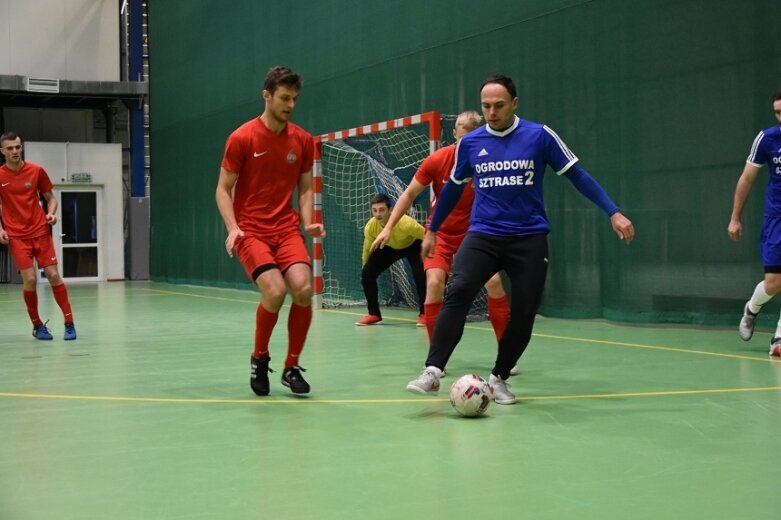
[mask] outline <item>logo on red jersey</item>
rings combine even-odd
[[[31,189],[32,187],[32,183],[30,181],[26,181],[24,185],[25,189]]]
[[[288,152],[287,158],[287,162],[291,164],[294,164],[297,160],[297,156],[292,150]]]

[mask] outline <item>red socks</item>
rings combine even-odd
[[[443,304],[443,300],[439,300],[441,301],[430,303],[424,303],[424,311],[426,327],[429,339],[429,344],[431,344],[433,338],[433,334],[436,320],[441,309]]]
[[[31,320],[34,327],[43,323],[38,313],[38,300],[36,291],[31,291],[23,290],[22,292],[23,296],[26,306],[28,314]]]
[[[500,298],[487,297],[487,303],[489,319],[495,332],[497,342],[499,342],[506,328],[510,318],[509,298],[506,295]]]
[[[285,361],[285,369],[298,365],[298,359],[303,348],[312,318],[312,305],[304,307],[292,303],[288,318],[288,335],[289,341],[288,354]],[[253,356],[258,359],[269,358],[269,344],[272,331],[278,320],[278,313],[272,313],[266,310],[262,305],[258,305],[256,316],[255,345]]]
[[[288,354],[285,363],[285,368],[289,368],[298,365],[299,356],[303,348],[311,322],[312,316],[312,308],[310,304],[306,307],[292,304],[289,312],[288,321],[288,335],[289,341]]]
[[[55,300],[62,311],[65,323],[74,323],[71,306],[68,295],[65,283],[51,287]],[[36,291],[32,291],[22,290],[23,296],[27,309],[28,314],[34,326],[42,324],[38,311],[38,300]]]
[[[56,286],[52,286],[52,290],[55,300],[62,311],[65,323],[73,324],[74,322],[71,308],[66,287],[64,283]]]
[[[255,346],[254,347],[253,356],[257,359],[269,358],[269,352],[268,348],[271,335],[278,318],[278,313],[272,313],[268,311],[259,303],[256,313]]]

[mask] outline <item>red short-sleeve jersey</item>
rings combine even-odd
[[[279,134],[272,133],[258,117],[241,126],[228,137],[222,162],[222,168],[239,175],[234,192],[234,210],[238,226],[247,234],[261,234],[299,227],[299,216],[292,204],[292,197],[301,175],[311,171],[313,160],[313,140],[311,135],[295,124],[288,122]]]
[[[47,234],[49,229],[40,200],[40,194],[51,191],[53,186],[48,175],[42,167],[34,163],[24,161],[22,167],[17,171],[10,170],[5,164],[0,167],[0,201],[2,209],[3,226],[10,238],[23,239],[30,239]]]
[[[449,145],[436,151],[423,161],[414,177],[420,184],[432,186],[435,197],[432,203],[430,214],[433,214],[437,199],[444,185],[449,179],[454,164],[456,145]],[[448,235],[464,235],[469,227],[471,211],[474,199],[474,186],[471,179],[465,188],[459,201],[456,206],[448,216],[438,231]]]

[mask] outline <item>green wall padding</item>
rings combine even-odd
[[[627,248],[613,234],[607,218],[567,182],[548,172],[545,190],[551,225],[551,265],[541,313],[552,316],[599,317],[622,321],[735,324],[744,303],[762,276],[758,247],[766,169],[762,173],[744,213],[745,236],[740,243],[731,243],[726,233],[735,185],[756,132],[773,124],[770,95],[781,87],[781,45],[775,21],[781,19],[781,3],[776,0],[730,1],[643,0],[427,1],[216,1],[173,0],[150,3],[152,203],[151,273],[154,280],[233,287],[251,287],[236,261],[228,258],[222,247],[225,234],[213,197],[225,139],[234,128],[263,111],[259,93],[267,69],[283,63],[302,73],[306,81],[293,119],[315,134],[432,110],[447,114],[479,108],[478,86],[489,73],[502,72],[513,77],[519,89],[519,116],[548,124],[558,133],[637,226],[637,241]],[[761,315],[764,325],[776,322],[777,304]]]

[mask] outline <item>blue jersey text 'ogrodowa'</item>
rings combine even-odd
[[[474,176],[475,199],[472,211],[470,230],[491,235],[506,236],[541,234],[549,233],[549,225],[544,206],[543,191],[543,181],[545,170],[548,165],[560,176],[579,160],[552,129],[542,124],[522,120],[515,116],[513,126],[500,132],[485,125],[462,137],[457,146],[456,160],[451,176],[453,183],[464,183]]]

